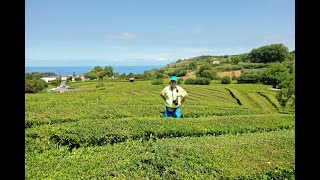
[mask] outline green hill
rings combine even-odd
[[[70,86],[76,87],[76,90],[62,93],[52,93],[46,92],[34,94],[25,94],[25,141],[26,159],[25,163],[26,179],[103,179],[115,178],[122,179],[183,179],[191,177],[208,179],[240,179],[269,178],[274,179],[293,178],[295,173],[294,162],[294,112],[282,111],[275,99],[275,93],[269,86],[261,84],[223,84],[214,81],[209,86],[193,85],[182,85],[189,95],[182,109],[183,118],[177,119],[169,118],[163,119],[164,102],[158,94],[165,85],[153,85],[148,81],[127,82],[107,81],[100,82],[92,80],[83,82],[69,82]]]
[[[183,60],[179,60],[165,67],[146,72],[144,78],[130,83],[127,78],[105,78],[66,83],[75,90],[61,93],[42,91],[38,93],[25,93],[25,179],[295,179],[295,107],[281,106],[285,101],[277,101],[277,93],[283,90],[287,95],[294,91],[294,80],[291,75],[295,72],[291,61],[287,60],[281,63],[270,63],[259,62],[237,61],[248,55],[244,54],[232,56],[201,56]],[[211,80],[209,85],[180,84],[188,93],[187,101],[182,106],[182,118],[163,118],[163,112],[166,104],[160,96],[160,91],[169,84],[165,83],[154,84],[148,76],[155,77],[178,70],[189,67],[188,73],[200,70],[201,66],[217,59],[219,64],[210,64],[209,67],[219,72],[241,66],[243,72],[249,74],[246,79],[242,79],[243,83],[233,81],[229,84],[222,84],[220,80]],[[266,70],[265,81],[274,81],[273,77],[288,77],[279,84],[281,90],[275,91],[272,84],[262,83],[247,83],[252,74],[258,74],[261,69]],[[168,74],[158,79],[168,80]],[[190,69],[191,62],[194,66]]]
[[[179,59],[176,61],[168,64],[164,67],[148,71],[150,73],[162,73],[166,77],[173,75],[176,75],[183,78],[190,77],[195,77],[196,73],[200,67],[206,64],[212,66],[212,69],[217,72],[218,77],[228,76],[233,78],[233,76],[238,77],[243,73],[256,74],[269,67],[269,64],[275,62],[287,62],[294,63],[295,55],[295,50],[289,52],[288,48],[281,44],[272,44],[253,49],[249,52],[241,54],[220,56],[206,55],[198,56],[185,59]],[[234,72],[237,71],[237,73]]]

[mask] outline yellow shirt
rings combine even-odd
[[[166,86],[161,92],[161,93],[166,99],[166,106],[172,108],[176,108],[180,106],[181,105],[181,101],[183,98],[184,97],[188,95],[186,91],[181,87],[177,85],[176,88],[175,87],[172,91],[170,84],[169,86]],[[174,99],[175,101],[178,97],[178,106],[176,106],[173,102]],[[178,93],[177,91],[178,89]]]

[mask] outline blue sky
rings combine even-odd
[[[97,0],[93,1],[87,0],[30,0],[26,2],[25,27],[25,66],[72,66],[139,65],[164,65],[181,59],[203,55],[228,55],[246,53],[261,46],[277,43],[282,43],[291,51],[295,49],[295,1],[291,0],[135,0]]]

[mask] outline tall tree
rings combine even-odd
[[[276,97],[279,103],[282,107],[286,107],[288,103],[291,107],[295,108],[295,76],[294,74],[290,74],[290,76],[284,80],[279,84],[280,91],[277,92]]]
[[[282,62],[292,58],[292,56],[289,52],[288,48],[284,46],[284,45],[280,43],[281,44],[273,44],[260,47],[256,49],[251,50],[250,54],[249,52],[249,57],[252,62],[264,63],[277,62],[275,61]]]
[[[270,64],[269,68],[265,69],[262,73],[262,82],[265,84],[269,84],[273,86],[274,87],[278,86],[281,82],[290,76],[289,69],[282,63],[277,62],[273,63],[270,63]]]
[[[217,71],[209,64],[205,64],[201,66],[200,67],[196,74],[197,77],[203,77],[212,79],[216,79],[217,77]]]
[[[112,66],[108,65],[110,66],[105,66],[104,71],[106,76],[110,77],[114,75],[113,69],[114,70]]]

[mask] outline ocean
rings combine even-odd
[[[33,67],[29,66],[31,67],[25,67],[25,72],[30,72],[28,73],[35,72],[52,72],[57,74],[58,75],[64,76],[73,75],[74,71],[75,75],[80,76],[87,72],[91,71],[94,67],[95,66],[57,66],[37,67]],[[127,76],[130,72],[136,74],[140,74],[144,73],[144,71],[152,70],[152,69],[164,67],[164,66],[157,65],[159,66],[154,65],[150,66],[111,66],[113,67],[113,71],[118,73],[121,74],[125,73]],[[104,68],[104,65],[100,67]]]

